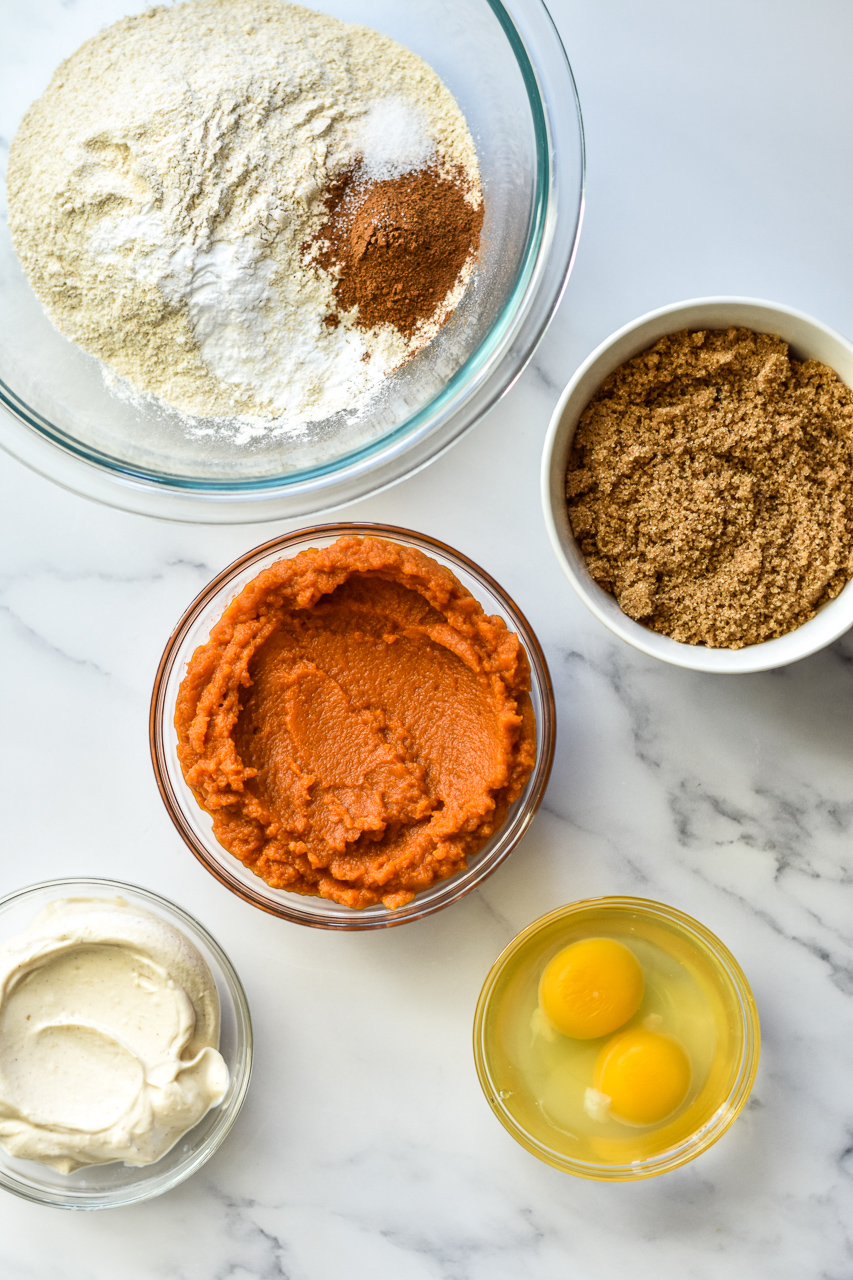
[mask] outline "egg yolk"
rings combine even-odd
[[[644,984],[642,969],[632,951],[623,944],[609,938],[590,938],[572,944],[561,951],[549,962],[542,975],[539,988],[540,1007],[556,1028],[565,1035],[580,1039],[592,1039],[608,1034],[623,1025],[635,1014],[643,998]]]
[[[667,1118],[683,1101],[689,1088],[691,1071],[686,1053],[676,1040],[652,1031],[637,1028],[627,1030],[616,1036],[603,1047],[595,1067],[595,1088],[610,1098],[610,1113],[616,1119],[639,1125],[655,1124]]]

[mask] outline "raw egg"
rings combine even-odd
[[[641,1028],[632,1028],[614,1037],[603,1047],[596,1063],[594,1081],[596,1090],[610,1099],[610,1113],[614,1118],[630,1124],[647,1125],[658,1123],[674,1112],[686,1097],[690,1085],[691,1071],[689,1060],[682,1046],[672,1037]]]
[[[645,984],[641,967],[632,950],[614,939],[600,937],[584,939],[564,948],[546,966],[539,983],[539,1004],[548,1019],[564,1035],[579,1039],[591,1039],[606,1035],[624,1025],[636,1012],[642,1002]]]

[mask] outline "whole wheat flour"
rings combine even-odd
[[[85,44],[58,69],[46,92],[27,114],[12,144],[8,174],[10,222],[13,240],[26,274],[56,326],[142,393],[155,396],[188,415],[232,422],[286,430],[350,407],[430,340],[460,294],[473,266],[473,253],[444,297],[436,299],[435,322],[404,333],[392,323],[358,324],[357,310],[343,311],[334,295],[336,267],[327,268],[307,249],[327,218],[327,193],[337,176],[356,167],[365,181],[385,182],[424,168],[462,186],[468,204],[480,210],[482,199],[475,149],[463,116],[437,75],[417,56],[383,35],[276,0],[193,0],[119,21]]]

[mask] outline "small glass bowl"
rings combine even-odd
[[[375,929],[407,923],[438,911],[477,887],[507,858],[529,826],[542,799],[552,765],[555,737],[555,709],[552,685],[542,649],[524,615],[490,575],[465,556],[429,536],[389,525],[338,523],[299,530],[266,543],[241,557],[216,577],[192,603],[170,637],[156,674],[150,712],[150,746],[157,784],[172,821],[195,856],[225,886],[247,902],[284,919],[309,926],[341,930]],[[453,572],[489,614],[499,614],[519,637],[529,661],[531,673],[531,700],[536,721],[536,763],[522,795],[509,809],[505,823],[479,853],[469,859],[468,869],[429,887],[406,906],[393,910],[379,904],[359,910],[269,886],[219,844],[212,832],[212,818],[199,805],[183,777],[177,755],[177,737],[173,722],[178,691],[189,660],[197,647],[207,642],[211,628],[243,587],[269,565],[307,549],[325,547],[345,535],[378,537],[419,549]]]
[[[173,1188],[196,1172],[221,1145],[235,1121],[248,1091],[252,1065],[253,1042],[250,1012],[242,984],[226,954],[202,925],[180,907],[142,887],[102,878],[62,878],[19,889],[0,899],[0,944],[23,932],[48,903],[61,897],[123,897],[132,904],[150,911],[181,931],[201,953],[215,979],[221,1006],[220,1050],[230,1072],[227,1095],[155,1163],[138,1167],[118,1162],[84,1167],[67,1175],[39,1163],[12,1157],[0,1146],[0,1187],[34,1203],[75,1210],[92,1210],[124,1206],[153,1198]]]
[[[714,1144],[731,1125],[747,1102],[757,1071],[760,1045],[759,1019],[751,989],[736,959],[720,940],[696,920],[668,905],[634,897],[601,897],[564,906],[536,920],[507,946],[490,969],[479,998],[474,1021],[474,1056],[480,1084],[491,1107],[511,1136],[535,1156],[557,1169],[596,1181],[634,1181],[678,1169]],[[709,1074],[687,1106],[652,1132],[632,1129],[619,1144],[600,1142],[600,1160],[579,1158],[581,1139],[548,1119],[513,1058],[511,1039],[520,1017],[529,1016],[529,1004],[545,965],[562,948],[585,937],[600,935],[627,940],[632,936],[655,943],[700,982],[714,1020],[718,1046]],[[636,1153],[629,1159],[624,1155],[632,1146]],[[665,1136],[658,1148],[656,1140],[659,1133]]]

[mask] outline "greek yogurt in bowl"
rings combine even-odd
[[[44,1163],[65,1174],[85,1166],[121,1160],[130,1165],[147,1165],[159,1159],[225,1097],[229,1081],[228,1067],[219,1051],[220,1009],[215,980],[199,952],[177,928],[149,912],[118,898],[55,898],[39,913],[27,930],[0,947],[0,1143],[10,1155]]]
[[[49,881],[21,888],[0,898],[0,1187],[32,1202],[65,1209],[90,1210],[128,1205],[165,1193],[196,1172],[220,1147],[240,1113],[252,1075],[253,1039],[249,1007],[240,979],[219,944],[192,915],[167,899],[141,887],[109,879],[78,877]]]

